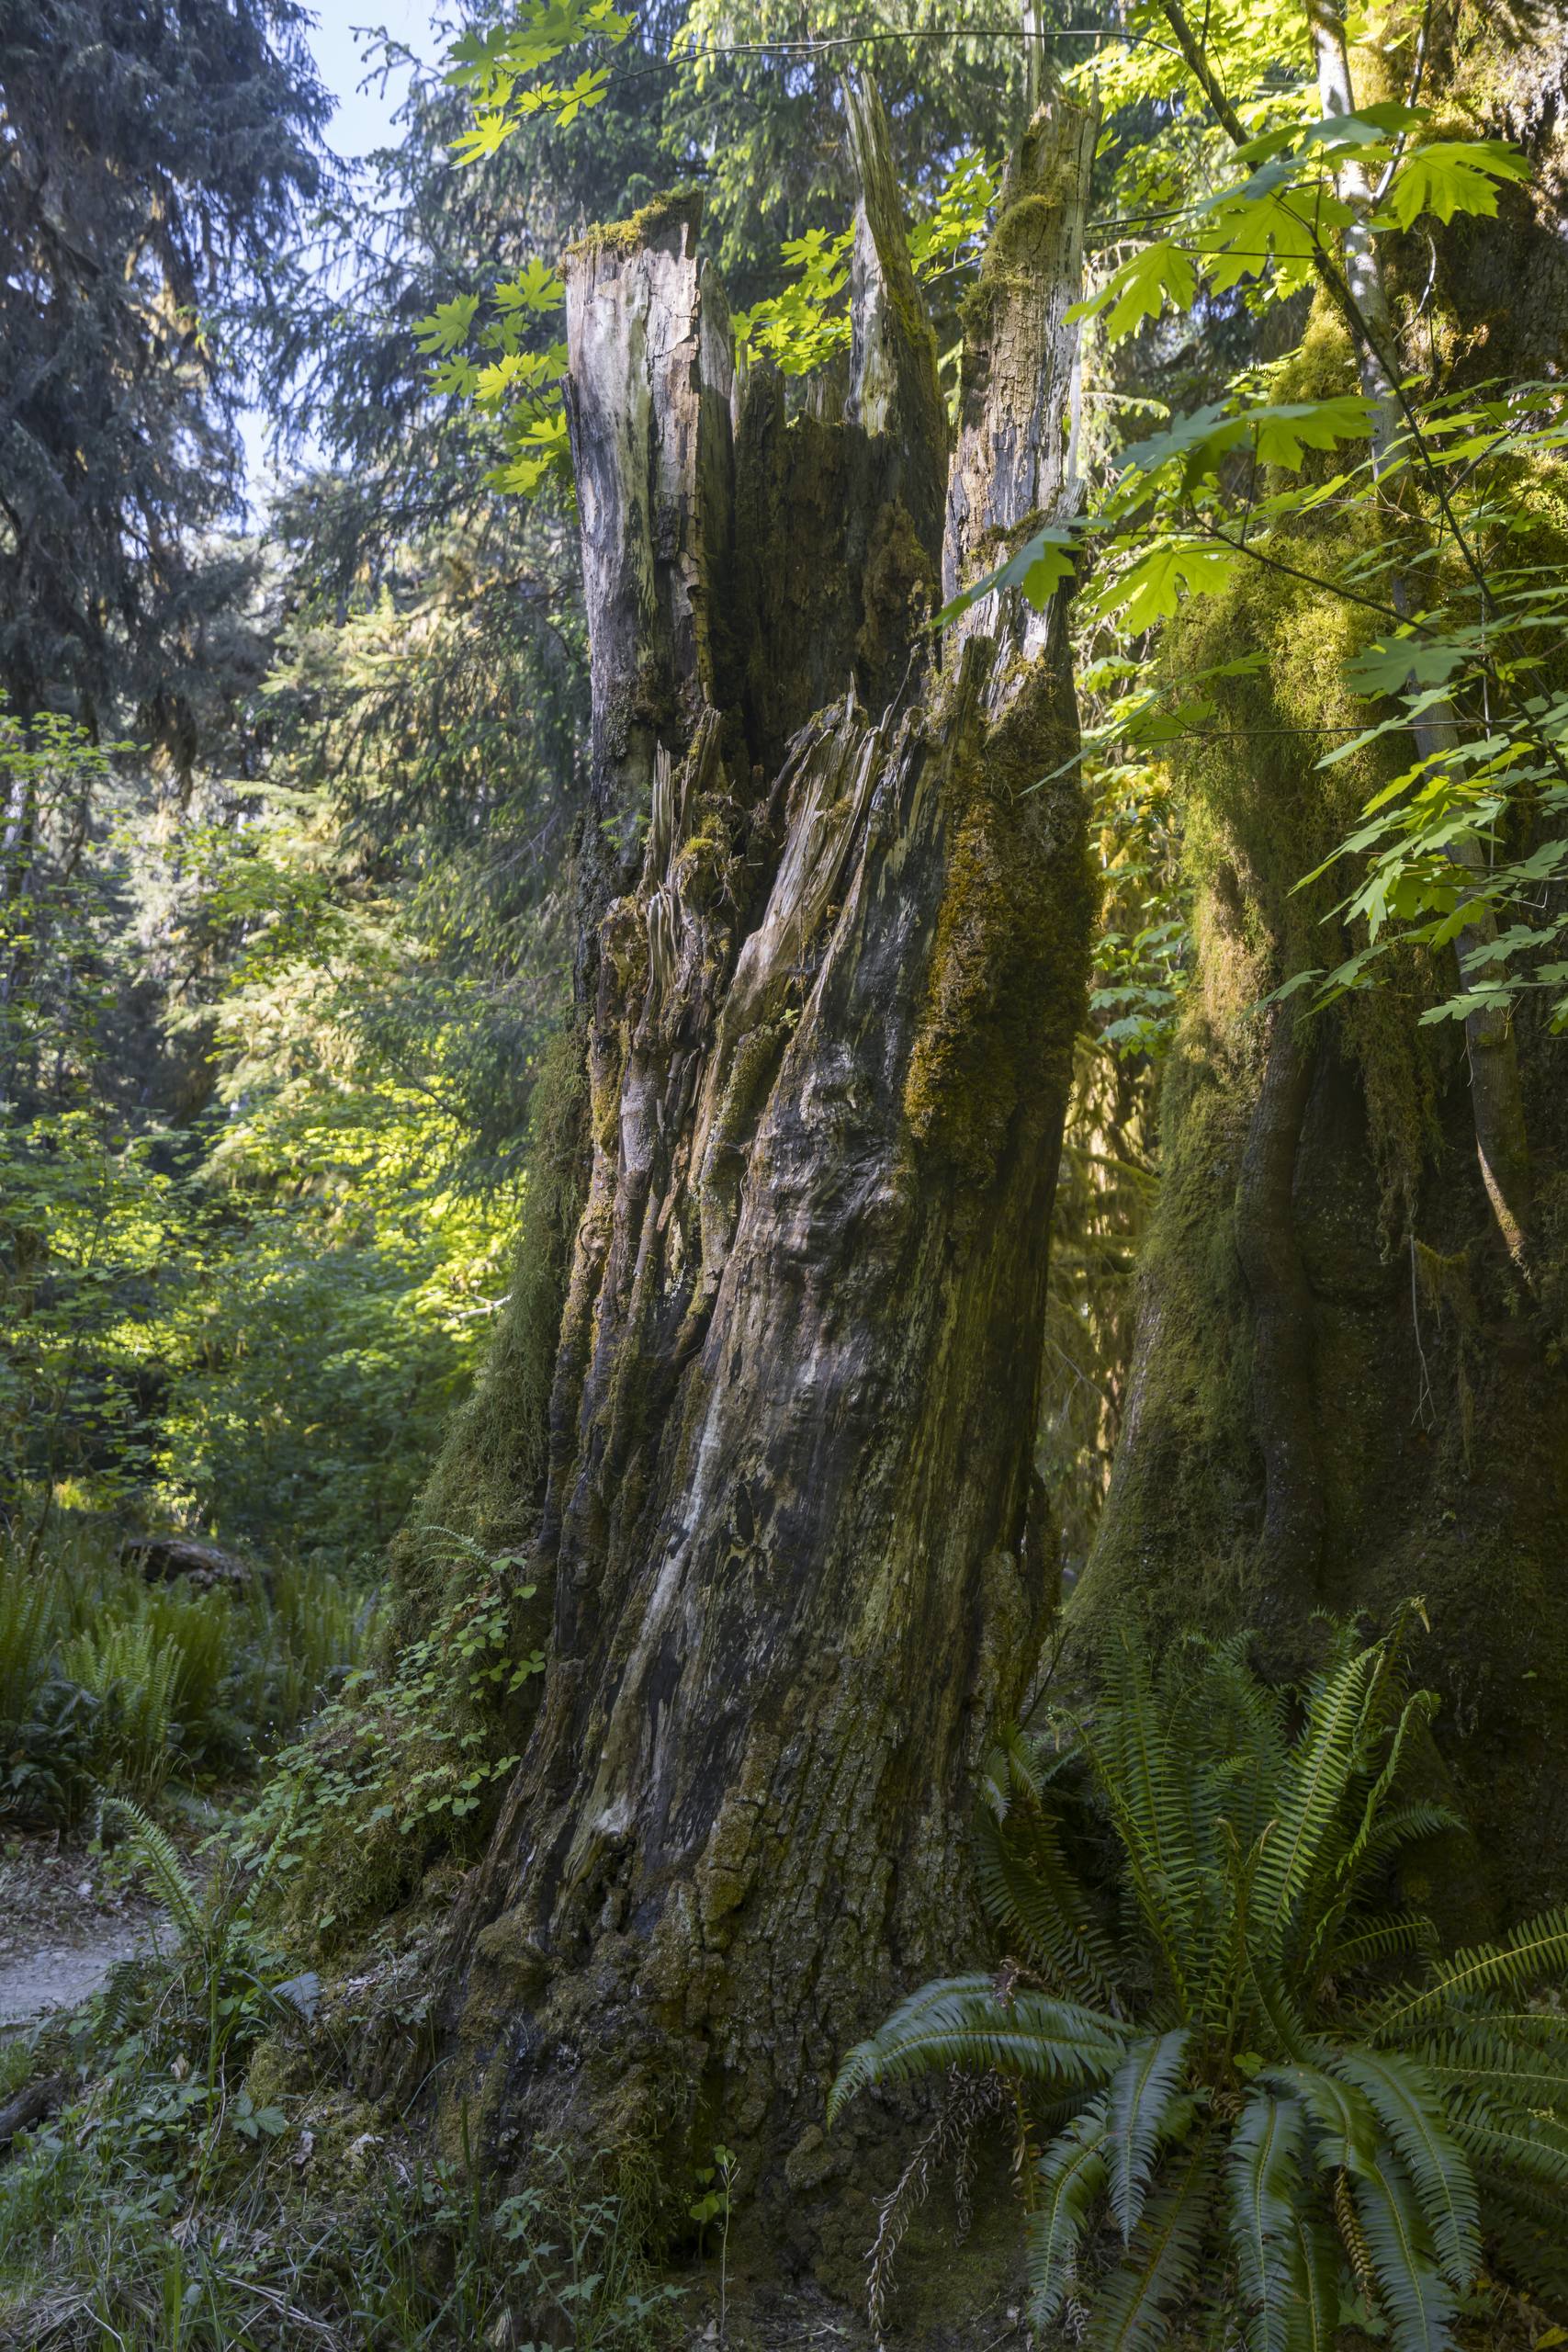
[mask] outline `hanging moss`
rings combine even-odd
[[[1410,761],[1408,742],[1395,733],[1325,769],[1320,755],[1378,714],[1342,685],[1344,658],[1380,628],[1379,617],[1260,565],[1243,570],[1222,595],[1195,601],[1168,634],[1160,661],[1174,698],[1190,698],[1195,673],[1260,650],[1259,672],[1200,686],[1215,706],[1169,753],[1195,895],[1196,972],[1162,1091],[1162,1195],[1143,1261],[1139,1351],[1111,1495],[1073,1610],[1083,1631],[1133,1602],[1162,1623],[1236,1625],[1277,1611],[1303,1628],[1314,1604],[1384,1614],[1412,1591],[1426,1595],[1434,1628],[1419,1669],[1442,1696],[1441,1765],[1485,1829],[1478,1853],[1443,1863],[1450,1923],[1473,1926],[1489,1901],[1506,1912],[1559,1892],[1568,1856],[1557,1796],[1540,1801],[1540,1775],[1555,1771],[1568,1685],[1568,1615],[1561,1532],[1568,1508],[1568,1396],[1560,1332],[1567,1223],[1555,1170],[1568,1157],[1568,1091],[1537,1006],[1526,1004],[1517,1023],[1540,1199],[1538,1296],[1529,1297],[1498,1239],[1478,1168],[1462,1031],[1419,1016],[1452,989],[1451,956],[1391,956],[1373,988],[1310,1016],[1311,1090],[1296,1150],[1291,1222],[1311,1305],[1297,1343],[1309,1380],[1325,1530],[1314,1577],[1289,1595],[1268,1589],[1259,1566],[1266,1487],[1259,1441],[1253,1309],[1236,1246],[1235,1192],[1260,1088],[1268,994],[1293,973],[1335,966],[1359,941],[1333,911],[1353,879],[1344,865],[1304,889],[1296,885],[1352,831],[1366,800]],[[1506,561],[1562,564],[1562,483],[1521,465],[1506,505],[1520,526]],[[1284,557],[1305,572],[1334,573],[1383,526],[1365,512],[1301,519]],[[1283,400],[1344,390],[1350,361],[1337,323],[1318,317],[1278,390]]]
[[[453,1529],[495,1552],[518,1542],[537,1503],[547,1461],[548,1408],[566,1285],[587,1164],[587,1083],[582,1033],[574,1023],[559,1031],[543,1053],[531,1106],[527,1163],[513,1279],[485,1368],[468,1404],[455,1418],[421,1498],[393,1554],[399,1634],[425,1618],[445,1570],[421,1536],[422,1526]]]

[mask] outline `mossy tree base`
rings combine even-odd
[[[842,422],[786,418],[769,379],[733,385],[721,289],[697,256],[690,206],[652,213],[635,237],[590,240],[568,266],[572,427],[581,502],[593,664],[593,850],[585,868],[581,955],[592,1159],[561,1325],[537,1576],[554,1584],[554,1636],[536,1732],[449,1940],[447,2112],[465,2104],[502,2162],[552,2134],[665,2147],[680,2169],[722,2140],[739,2153],[742,2201],[767,2181],[769,2224],[849,2283],[867,2233],[819,2120],[842,2049],[901,1991],[975,1949],[968,1848],[974,1775],[996,1718],[1019,1702],[1052,1597],[1051,1546],[1032,1493],[1050,1213],[1092,916],[1063,617],[993,609],[938,668],[925,624],[942,572],[948,437],[929,328],[908,264],[879,104],[861,87],[849,111],[863,195],[856,248],[854,356]],[[1038,119],[1005,212],[964,374],[962,528],[1000,533],[1060,506],[1071,340],[1060,316],[1077,289],[1093,122],[1065,105]],[[971,554],[949,515],[948,570]]]
[[[1506,1250],[1478,1166],[1464,1039],[1452,1026],[1418,1023],[1452,981],[1413,958],[1384,989],[1310,1018],[1259,1007],[1288,973],[1331,960],[1320,924],[1333,892],[1293,895],[1295,877],[1324,856],[1402,757],[1398,744],[1322,771],[1292,729],[1359,719],[1337,682],[1358,623],[1294,584],[1251,574],[1186,628],[1172,658],[1190,671],[1261,646],[1270,658],[1258,678],[1221,683],[1212,739],[1179,759],[1197,904],[1198,970],[1163,1088],[1161,1199],[1140,1268],[1141,1310],[1129,1405],[1106,1510],[1071,1616],[1085,1642],[1120,1611],[1143,1611],[1162,1629],[1254,1625],[1280,1668],[1294,1672],[1308,1654],[1314,1609],[1386,1618],[1404,1598],[1424,1595],[1432,1619],[1414,1668],[1443,1699],[1432,1766],[1478,1826],[1472,1850],[1435,1855],[1421,1899],[1461,1936],[1562,1897],[1568,1885],[1568,1101],[1562,1046],[1529,1012],[1518,1023],[1517,1054],[1539,1185],[1534,1292]]]

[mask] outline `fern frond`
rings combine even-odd
[[[1303,2063],[1271,2065],[1258,2075],[1258,2084],[1300,2100],[1318,2145],[1318,2161],[1337,2170],[1357,2170],[1371,2158],[1376,2144],[1376,2120],[1364,2096],[1353,2085],[1339,2080],[1319,2067]]]
[[[1498,2013],[1482,2013],[1448,2021],[1439,2031],[1406,2037],[1401,2044],[1424,2064],[1452,2066],[1468,2062],[1480,2073],[1508,2073],[1529,2067],[1549,2075],[1568,2074],[1568,2019],[1544,2013],[1510,2021]]]
[[[1389,2001],[1377,2014],[1372,2023],[1380,2037],[1407,2030],[1461,2001],[1495,1991],[1516,1990],[1548,1976],[1562,1977],[1568,1970],[1568,1907],[1562,1907],[1529,1920],[1498,1943],[1464,1951],[1433,1969],[1421,1991]]]
[[[1373,1926],[1362,1928],[1328,1950],[1325,1961],[1329,1973],[1339,1975],[1395,1958],[1430,1955],[1436,1944],[1436,1931],[1430,1918],[1423,1913],[1397,1913]]]
[[[1454,2301],[1437,2263],[1433,2245],[1416,2191],[1395,2156],[1385,2152],[1353,2177],[1352,2190],[1378,2290],[1378,2300],[1389,2323],[1393,2352],[1450,2352]]]
[[[1342,2169],[1336,2177],[1333,2192],[1333,2210],[1337,2232],[1357,2289],[1369,2305],[1376,2302],[1377,2283],[1367,2242],[1351,2192],[1349,2174]]]
[[[1446,2092],[1489,2092],[1513,2106],[1546,2110],[1568,2119],[1568,2066],[1554,2053],[1539,2053],[1504,2042],[1488,2057],[1461,2042],[1450,2040],[1435,2042],[1423,2055],[1422,2064],[1438,2088]]]
[[[1306,1917],[1318,1914],[1304,1963],[1304,1973],[1313,1977],[1324,1961],[1371,1865],[1372,1843],[1380,1817],[1402,1769],[1405,1746],[1412,1731],[1427,1729],[1438,1708],[1435,1694],[1418,1691],[1405,1702],[1391,1737],[1383,1762],[1361,1800],[1361,1816],[1355,1832],[1334,1860],[1332,1871],[1324,1871],[1319,1902],[1305,1905]]]
[[[1363,1716],[1363,1737],[1370,1739],[1391,1720],[1403,1687],[1403,1668],[1412,1629],[1417,1623],[1429,1633],[1430,1627],[1424,1600],[1411,1596],[1396,1607],[1385,1635],[1374,1646],[1375,1663]],[[1354,1632],[1355,1621],[1351,1620],[1348,1630]]]
[[[1483,2178],[1492,2179],[1499,2169],[1513,2172],[1562,2196],[1562,2224],[1568,2239],[1568,2135],[1527,2114],[1477,2116],[1461,2106],[1450,2122],[1453,2135],[1466,2153],[1484,2168]]]
[[[1464,1818],[1450,1808],[1427,1802],[1412,1801],[1382,1811],[1370,1837],[1363,1857],[1364,1871],[1387,1861],[1393,1855],[1409,1845],[1465,1829]]]
[[[829,2121],[833,2121],[847,2101],[871,2083],[907,2079],[944,2069],[986,2070],[1028,2079],[1098,2086],[1108,2078],[1124,2052],[1125,2034],[1115,2019],[1040,1995],[1021,1991],[1002,2000],[990,1976],[977,1974],[932,1982],[902,2004],[875,2033],[849,2052],[829,2097]]]
[[[1498,2266],[1509,2278],[1552,2308],[1568,2304],[1568,2237],[1560,2211],[1540,2193],[1510,2179],[1489,2187],[1486,2197],[1486,2218],[1489,2239],[1495,2248]]]
[[[1371,1676],[1378,1655],[1376,1648],[1348,1653],[1311,1684],[1306,1724],[1282,1775],[1276,1828],[1264,1851],[1256,1885],[1256,1910],[1264,1951],[1276,1960],[1283,1955],[1292,1914],[1317,1868],[1325,1843],[1332,1835],[1359,1759],[1358,1738]]]
[[[1020,1795],[1038,1805],[1043,1803],[1046,1787],[1077,1759],[1073,1749],[1046,1750],[1014,1721],[1002,1725],[981,1773],[981,1792],[997,1820],[1004,1820]]]
[[[1109,2200],[1126,2244],[1147,2195],[1154,2156],[1167,2116],[1179,2089],[1190,2037],[1187,2030],[1176,2030],[1137,2043],[1127,2052],[1110,2084],[1108,2098]]]
[[[1299,2201],[1292,2208],[1290,2256],[1292,2302],[1288,2311],[1288,2352],[1335,2352],[1339,2332],[1341,2255],[1334,2232],[1316,2217],[1303,2211]]]
[[[1142,1909],[1179,1988],[1187,1983],[1182,1951],[1200,1894],[1199,1874],[1183,1794],[1185,1776],[1174,1767],[1142,1645],[1125,1629],[1109,1646],[1104,1664],[1105,1688],[1091,1733],[1079,1732],[1084,1750],[1114,1817],[1133,1867],[1133,1883]]]
[[[1032,2326],[1040,2334],[1055,2320],[1075,2276],[1079,2246],[1091,2208],[1103,2190],[1107,2176],[1105,2143],[1108,2131],[1104,2096],[1091,2102],[1076,2120],[1046,2148],[1038,2166],[1040,2202],[1028,2218],[1026,2239]]]
[[[1532,2025],[1506,2024],[1501,2019],[1483,2015],[1464,2019],[1443,2031],[1412,2037],[1403,2046],[1424,2065],[1439,2073],[1446,2091],[1451,2097],[1468,2075],[1479,2090],[1489,2091],[1509,2102],[1536,2108],[1562,2106],[1562,2098],[1551,2095],[1550,2084],[1568,2081],[1568,2037],[1562,2019],[1539,2019]],[[1516,2086],[1522,2075],[1530,2076],[1535,2086],[1530,2096],[1522,2099]]]
[[[1027,1956],[1043,1972],[1058,1978],[1077,1996],[1097,2005],[1116,2000],[1117,1964],[1114,1949],[1097,1916],[1092,1902],[1068,1865],[1056,1824],[1045,1814],[1019,1806],[1004,1824],[982,1812],[977,1826],[977,1873],[982,1898],[994,1921],[1018,1937]]]
[[[1269,1953],[1260,1951],[1248,1945],[1244,1953],[1249,1979],[1277,2043],[1292,2060],[1303,2061],[1308,2056],[1311,2037],[1307,2022],[1283,1981],[1276,1962]]]
[[[1231,2139],[1227,2168],[1230,2237],[1236,2255],[1241,2292],[1251,2308],[1246,2336],[1250,2352],[1289,2352],[1291,2307],[1294,2291],[1295,2201],[1301,2187],[1299,2162],[1304,2134],[1303,2109],[1293,2098],[1280,2098],[1267,2089],[1253,2090]]]
[[[1485,2037],[1492,2046],[1525,2046],[1568,2054],[1568,2016],[1545,2008],[1504,2011],[1486,2006],[1472,2013],[1456,2011],[1444,2020],[1444,2030],[1450,2039],[1468,2040],[1471,2036]],[[1420,2044],[1411,2043],[1412,2048],[1418,2055]]]
[[[1288,1756],[1287,1710],[1283,1694],[1270,1687],[1254,1669],[1249,1660],[1250,1636],[1242,1635],[1212,1647],[1203,1677],[1205,1705],[1199,1727],[1201,1758],[1216,1770],[1234,1762],[1240,1768],[1235,1777],[1244,1800],[1244,1807],[1230,1814],[1240,1839],[1247,1845],[1272,1814],[1274,1799]]]
[[[1214,2191],[1212,2141],[1204,2132],[1187,2153],[1179,2177],[1148,2202],[1125,2257],[1102,2288],[1095,2307],[1095,2352],[1152,2352],[1168,2332],[1168,2307],[1196,2285]]]
[[[1396,2152],[1416,2196],[1443,2274],[1459,2293],[1468,2290],[1481,2261],[1479,2206],[1475,2179],[1467,2158],[1451,2135],[1435,2085],[1419,2065],[1402,2053],[1348,2048],[1334,2060],[1334,2072],[1360,2091]]]
[[[201,1889],[186,1870],[176,1848],[164,1831],[133,1801],[120,1796],[106,1795],[103,1801],[104,1812],[120,1815],[130,1826],[134,1849],[152,1874],[164,1902],[182,1936],[191,1943],[202,1940]]]

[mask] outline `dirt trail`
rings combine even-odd
[[[74,1941],[52,1941],[28,1951],[14,1960],[0,1962],[0,2030],[33,2022],[51,2012],[77,2007],[104,1986],[116,1962],[131,1956],[143,1936],[137,1923],[111,1920],[97,1928],[90,1927]]]
[[[130,1956],[163,1921],[155,1907],[141,1898],[105,1882],[98,1863],[81,1853],[31,1839],[15,1844],[0,1862],[0,2034],[78,2005],[102,1987],[117,1962]]]

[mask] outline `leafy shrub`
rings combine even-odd
[[[374,1644],[379,1611],[340,1577],[321,1569],[289,1564],[276,1571],[271,1599],[253,1597],[254,1642],[257,1656],[271,1663],[275,1679],[257,1712],[258,1719],[285,1731],[306,1717],[335,1691],[364,1650]]]
[[[445,2164],[377,2143],[327,2182],[306,2173],[313,2195],[289,2211],[277,2202],[292,2147],[280,2111],[256,2108],[242,2086],[226,2102],[223,2170],[203,2163],[205,2097],[197,2082],[153,2076],[130,2038],[115,2042],[79,2106],[31,2139],[13,2161],[0,2213],[0,2346],[49,2343],[62,2352],[127,2351],[297,2352],[303,2343],[368,2352],[433,2352],[433,2347],[493,2345],[536,2352],[567,2341],[580,2352],[657,2352],[676,2343],[681,2290],[653,2276],[637,2201],[581,2178],[554,2151],[540,2152],[540,2183],[486,2210],[474,2185]]]
[[[61,1662],[65,1678],[96,1700],[98,1712],[94,1760],[105,1777],[143,1797],[155,1796],[171,1771],[179,1728],[174,1713],[174,1696],[181,1661],[178,1648],[159,1639],[157,1627],[143,1611],[76,1634],[62,1646]]]
[[[995,1763],[982,1847],[984,1893],[1020,1956],[997,1978],[976,1974],[927,1984],[848,2056],[832,2092],[831,2112],[867,2085],[952,2069],[998,2075],[1025,2098],[1029,2137],[1043,2133],[1026,2233],[1032,2324],[1047,2329],[1073,2299],[1087,2307],[1089,2344],[1130,2352],[1161,2342],[1181,2306],[1241,2307],[1250,2352],[1328,2352],[1351,2309],[1382,2323],[1396,2352],[1442,2352],[1483,2261],[1538,2294],[1568,2292],[1568,2018],[1529,1991],[1568,1966],[1568,1910],[1531,1921],[1497,1944],[1439,1960],[1432,1921],[1389,1893],[1393,1864],[1410,1845],[1457,1826],[1451,1815],[1404,1792],[1411,1753],[1438,1703],[1402,1681],[1408,1613],[1383,1641],[1341,1628],[1297,1708],[1248,1668],[1244,1643],[1182,1645],[1156,1671],[1130,1636],[1111,1645],[1098,1702],[1054,1753],[1014,1738]],[[1100,1901],[1071,1860],[1078,1781],[1091,1802],[1077,1822],[1110,1834],[1117,1862],[1114,1909]]]
[[[0,1817],[49,1827],[68,1827],[77,1819],[88,1792],[99,1745],[98,1705],[93,1695],[57,1675],[50,1675],[28,1694],[26,1714],[0,1722]]]
[[[118,1965],[107,1987],[68,2028],[67,2067],[78,2091],[59,2128],[44,2126],[13,2155],[0,2208],[0,2278],[27,2296],[28,2275],[49,2278],[51,2335],[95,2343],[131,2338],[149,2346],[239,2340],[207,2329],[211,2314],[187,2307],[181,2236],[168,2223],[247,2153],[278,2136],[286,2123],[281,2110],[254,2102],[243,2077],[257,2041],[288,2007],[289,1966],[257,1928],[254,1913],[271,1862],[249,1871],[220,1856],[204,1882],[190,1870],[165,1832],[134,1803],[109,1797],[104,1817],[127,1833],[132,1863],[147,1874],[175,1933],[173,1956],[143,1955]],[[17,2341],[0,2305],[0,2342]]]
[[[59,1631],[60,1594],[55,1576],[37,1568],[19,1546],[0,1555],[0,1723],[18,1724],[31,1717],[47,1678]]]
[[[653,2352],[669,2341],[677,2290],[654,2279],[647,2257],[649,2200],[633,2177],[619,2194],[554,2150],[536,2151],[534,2180],[490,2210],[468,2147],[462,2175],[356,2129],[345,2164],[310,2165],[313,2132],[288,2143],[289,2115],[263,2098],[246,2074],[260,2038],[310,2001],[310,1985],[262,1923],[261,1902],[280,1846],[248,1866],[231,1845],[202,1883],[156,1822],[133,1804],[107,1802],[176,1931],[173,1957],[126,1962],[68,2032],[72,2098],[62,2115],[17,2142],[0,2198],[0,2345],[120,2346],[130,2352],[246,2345],[258,2352],[293,2352],[302,2341],[386,2348],[505,2343],[524,2352],[568,2339],[582,2352]],[[0,2086],[18,2087],[32,2068],[23,2063]]]
[[[281,1838],[285,1869],[299,1872],[295,1905],[320,1935],[385,1905],[415,1883],[437,1849],[471,1844],[483,1835],[507,1776],[519,1761],[525,1686],[545,1668],[543,1652],[530,1645],[528,1606],[537,1589],[517,1582],[518,1555],[492,1554],[457,1532],[426,1526],[422,1534],[442,1552],[448,1573],[445,1594],[427,1633],[396,1646],[385,1634],[386,1654],[349,1675],[342,1697],[321,1711],[305,1738],[283,1751],[240,1836],[242,1851],[254,1856]]]

